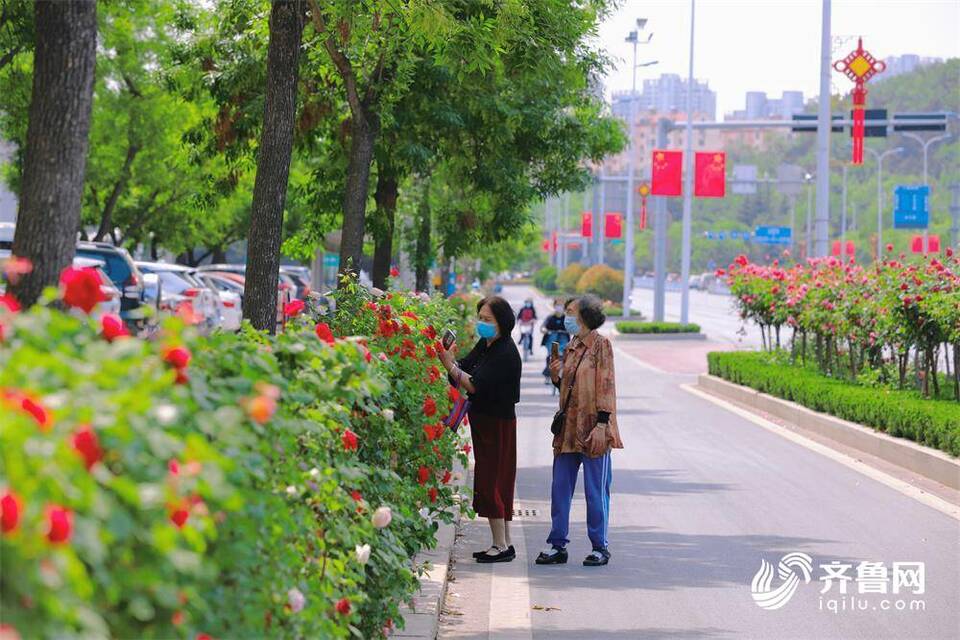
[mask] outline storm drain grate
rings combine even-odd
[[[513,509],[513,517],[537,517],[539,512],[535,509]]]

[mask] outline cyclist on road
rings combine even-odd
[[[554,312],[544,320],[541,326],[541,332],[543,336],[541,344],[547,350],[546,365],[543,371],[545,378],[545,384],[551,384],[549,368],[551,347],[552,343],[558,342],[560,355],[562,355],[565,348],[570,339],[569,333],[566,330],[564,324],[564,302],[560,299],[554,299]]]
[[[532,298],[525,299],[524,305],[517,314],[517,322],[520,329],[520,337],[518,344],[522,345],[524,358],[525,361],[533,352],[533,332],[537,318]]]

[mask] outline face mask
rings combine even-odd
[[[554,314],[559,315],[563,314],[563,306],[557,304],[554,308]]]
[[[564,326],[567,332],[572,335],[578,334],[580,331],[580,327],[576,317],[568,315],[564,319]]]
[[[477,321],[475,330],[478,337],[486,339],[493,338],[496,334],[496,324],[482,321]]]

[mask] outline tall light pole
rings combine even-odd
[[[813,191],[812,187],[813,175],[809,173],[805,173],[804,178],[806,183],[807,193],[806,222],[806,228],[804,248],[804,259],[811,257],[811,245],[813,210]]]
[[[822,0],[822,18],[820,84],[817,127],[816,156],[816,255],[822,257],[828,255],[829,217],[830,154],[831,108],[830,73],[832,68],[831,55],[831,0]]]
[[[645,27],[647,20],[639,17],[636,21],[637,28],[629,33],[625,40],[633,44],[632,77],[632,87],[630,101],[628,123],[628,170],[626,209],[625,251],[624,262],[624,281],[622,302],[623,316],[630,317],[630,301],[633,285],[634,263],[634,225],[633,196],[635,189],[635,169],[634,164],[635,148],[633,142],[635,122],[636,100],[637,45],[641,43],[639,34]],[[643,44],[649,43],[654,34],[650,33]],[[657,62],[644,63],[640,66],[649,66]]]
[[[872,155],[877,163],[877,262],[883,260],[883,243],[882,239],[883,217],[883,200],[882,177],[882,166],[884,158],[890,155],[902,152],[904,148],[898,147],[880,153],[868,147],[864,146],[864,150]]]
[[[690,31],[687,102],[686,140],[684,158],[684,174],[685,180],[683,200],[682,232],[681,273],[681,311],[680,320],[681,324],[687,324],[689,319],[689,281],[690,275],[691,249],[693,171],[693,151],[692,130],[693,108],[693,86],[695,6],[695,0],[691,0],[690,11]]]
[[[925,140],[916,134],[908,133],[903,133],[903,135],[915,141],[922,146],[923,154],[923,184],[928,187],[928,149],[933,144],[950,138],[952,134],[948,133]],[[928,240],[928,231],[932,221],[932,208],[928,220],[928,224],[923,230],[923,249],[925,256],[928,252],[929,247]]]

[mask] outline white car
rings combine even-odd
[[[219,296],[221,308],[221,328],[227,331],[238,331],[242,321],[242,299],[243,287],[228,279],[219,277],[203,271],[195,271],[194,276],[216,292]]]
[[[188,319],[202,332],[207,333],[221,326],[220,300],[217,293],[193,275],[193,269],[182,265],[156,262],[138,262],[137,266],[140,271],[146,274],[152,273],[158,275],[161,285],[161,296],[160,307],[162,311],[177,313]]]

